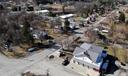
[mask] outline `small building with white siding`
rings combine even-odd
[[[58,17],[60,18],[62,22],[62,26],[66,25],[64,24],[65,20],[71,18],[75,16],[75,14],[65,14],[67,15],[62,15]]]
[[[34,11],[35,14],[41,15],[45,14],[45,15],[49,13],[49,10],[37,10],[39,11]]]

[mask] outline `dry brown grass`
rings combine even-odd
[[[109,38],[114,40],[115,39],[118,43],[118,39],[119,41],[124,40],[128,40],[128,27],[125,23],[121,23],[119,24],[111,24],[111,30],[112,34],[109,34]],[[122,40],[119,40],[120,39]]]
[[[17,58],[22,57],[26,56],[27,53],[25,49],[18,46],[15,46],[15,50],[13,51],[14,57],[19,57]]]
[[[25,49],[18,46],[12,47],[15,49],[11,50],[7,50],[7,48],[4,52],[3,50],[3,54],[7,56],[8,57],[12,58],[16,57],[17,58],[26,56],[27,53]]]
[[[121,62],[126,63],[128,59],[128,55],[127,57],[128,51],[127,53],[126,49],[117,47],[109,46],[108,47],[108,51],[107,49],[108,53],[109,54],[118,58]]]
[[[14,56],[13,52],[5,51],[3,51],[3,54],[6,56],[11,58],[14,57]]]
[[[20,46],[18,47],[25,49],[30,47],[30,45],[26,44],[20,44]]]
[[[111,33],[113,31],[113,35],[111,34],[109,35],[108,33],[108,38],[112,39],[110,40],[115,40],[116,42],[120,41],[118,42],[123,41],[123,43],[124,43],[128,42],[128,24],[123,23],[115,24],[114,23],[114,19],[113,21],[112,17],[107,17],[109,18],[105,20],[104,23],[108,25],[109,28],[110,26],[111,30]],[[126,49],[115,46],[115,47],[112,45],[107,47],[109,48],[107,49],[108,53],[109,54],[113,56],[119,57],[118,58],[119,60],[124,63],[128,62],[128,50]],[[126,20],[128,17],[128,13],[124,13],[126,14]],[[114,32],[112,29],[112,27],[114,24]]]

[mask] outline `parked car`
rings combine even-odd
[[[26,50],[29,52],[33,52],[39,50],[39,48],[37,47],[33,47]]]
[[[68,58],[68,56],[62,63],[62,65],[67,66],[70,62]]]
[[[69,62],[68,60],[64,60],[62,64],[62,65],[66,66],[70,63]]]

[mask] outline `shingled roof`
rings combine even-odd
[[[102,47],[97,46],[93,44],[84,43],[84,45],[83,43],[80,47],[76,47],[76,48],[73,54],[75,57],[87,57],[94,62],[96,62],[97,58],[100,53],[102,53],[103,49]]]

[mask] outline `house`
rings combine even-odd
[[[104,48],[95,45],[93,44],[83,43],[80,47],[76,47],[75,51],[73,53],[74,57],[73,55],[73,62],[81,65],[86,66],[89,68],[91,68],[99,71],[100,69],[100,67],[103,61],[103,57],[104,59],[107,55],[107,52],[102,49]]]
[[[75,16],[75,14],[65,14],[67,15],[63,15],[59,16],[59,17],[62,22],[62,26],[65,26],[65,20],[66,20]]]
[[[49,13],[49,11],[47,10],[37,10],[39,11],[34,11],[35,14],[41,15],[45,15]]]

